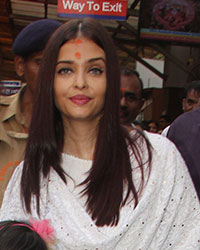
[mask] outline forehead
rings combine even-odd
[[[122,75],[121,78],[121,87],[125,89],[127,91],[133,92],[136,93],[140,93],[141,91],[141,85],[139,80],[137,76],[133,75],[129,76],[126,76]]]
[[[105,58],[105,54],[103,49],[96,44],[96,43],[89,39],[80,37],[81,38],[73,39],[68,41],[60,48],[58,56],[58,60],[79,60],[81,61],[84,57],[84,60],[87,59],[95,57],[101,57]],[[78,58],[77,55],[77,54],[79,54]]]
[[[187,98],[194,99],[198,99],[200,96],[200,92],[199,92],[194,89],[190,89],[192,90],[188,91],[187,96]]]
[[[35,52],[29,55],[26,59],[26,61],[34,60],[37,59],[35,60],[40,59],[41,59],[43,55],[43,51],[38,51],[40,52]]]
[[[150,121],[149,126],[156,127],[158,126],[154,123],[156,122],[151,122]]]

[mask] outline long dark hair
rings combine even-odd
[[[120,126],[119,117],[120,91],[120,73],[117,56],[113,42],[105,28],[96,21],[92,19],[80,19],[70,21],[60,26],[54,33],[49,41],[45,50],[38,77],[38,95],[32,117],[29,136],[27,144],[21,183],[21,195],[27,212],[31,212],[31,200],[32,196],[36,197],[38,215],[40,211],[40,178],[41,174],[47,179],[51,168],[55,170],[63,181],[66,183],[66,176],[64,171],[61,166],[61,154],[63,149],[64,139],[64,132],[62,120],[59,110],[55,106],[53,90],[55,69],[58,55],[60,47],[69,40],[73,39],[80,35],[93,41],[104,50],[106,57],[106,66],[107,88],[102,116],[99,123],[99,131],[97,137],[92,167],[87,179],[83,182],[86,186],[84,193],[87,197],[87,202],[86,207],[92,218],[98,226],[109,225],[116,225],[118,222],[120,209],[126,202],[131,192],[136,206],[138,202],[138,194],[132,180],[132,170],[130,160],[130,153],[126,145],[129,144],[136,159],[137,165],[141,170],[143,184],[143,173],[142,146],[146,147],[148,154],[148,161],[150,164],[151,156],[151,152],[149,143],[142,135],[136,132],[134,138],[130,138],[128,132]],[[140,136],[144,142],[140,146],[136,141]],[[126,196],[123,198],[123,190],[127,190]]]
[[[0,249],[3,250],[48,250],[47,246],[43,239],[41,238],[39,234],[34,231],[34,230],[30,229],[30,225],[26,222],[18,221],[2,221],[4,222],[0,222]]]

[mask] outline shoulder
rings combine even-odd
[[[0,121],[5,121],[12,117],[17,112],[18,108],[20,105],[20,99],[21,95],[25,89],[25,86],[27,85],[23,85],[21,89],[15,94],[10,96],[0,96]]]
[[[19,94],[20,93],[16,93],[16,94],[8,96],[0,96],[0,105],[5,105],[6,106],[11,104],[13,100],[15,100]]]
[[[177,118],[175,120],[171,125],[167,136],[171,139],[174,138],[180,138],[181,140],[185,140],[185,138],[190,139],[189,136],[193,135],[198,136],[200,135],[200,108],[196,109],[196,110],[185,113],[181,115]]]
[[[162,152],[165,151],[167,149],[174,149],[175,146],[173,144],[169,139],[162,135],[154,133],[152,133],[145,131],[144,133],[146,137],[149,141],[153,149],[156,149],[154,150]]]
[[[1,122],[5,118],[12,108],[10,108],[17,105],[17,101],[19,98],[20,94],[19,92],[15,94],[10,96],[0,96],[0,118]]]
[[[183,114],[176,118],[174,122],[172,123],[171,127],[179,125],[186,126],[188,125],[186,124],[192,124],[198,122],[200,122],[200,108],[199,108],[197,109],[196,109],[192,111],[187,112]]]
[[[137,142],[137,144],[140,148],[143,147],[144,147],[144,137],[148,141],[151,146],[152,150],[152,152],[156,152],[155,151],[160,153],[165,154],[166,150],[172,150],[176,149],[173,143],[166,137],[162,135],[154,133],[149,132],[144,130],[143,132],[144,136],[136,136],[138,135],[136,131],[132,130],[130,134],[130,135],[133,139],[135,135],[135,137]],[[142,151],[144,151],[143,149]]]
[[[9,194],[10,196],[10,193],[14,193],[13,194],[18,191],[20,185],[22,172],[23,168],[23,162],[21,162],[15,169],[10,179],[5,193]]]
[[[176,171],[183,172],[181,171],[185,172],[186,167],[182,157],[174,143],[166,137],[158,134],[148,133],[150,132],[145,132],[145,134],[150,143],[152,150],[152,169],[157,169],[156,171],[160,172],[161,175],[175,175]]]
[[[179,152],[173,142],[172,142],[167,138],[166,137],[159,134],[152,133],[145,131],[144,130],[144,135],[150,146],[148,149],[147,144],[148,143],[144,143],[144,139],[141,139],[141,137],[139,137],[136,143],[137,149],[138,147],[137,152],[139,153],[142,160],[145,163],[149,162],[149,152],[150,150],[151,164],[151,171],[156,172],[156,175],[161,175],[163,176],[168,174],[169,171],[173,175],[174,175],[174,171],[177,171],[175,169],[180,167],[184,169],[185,165],[181,156]]]
[[[174,143],[167,138],[161,135],[158,134],[148,133],[149,132],[145,133],[152,147],[152,153],[151,172],[154,177],[155,175],[155,179],[159,179],[164,181],[164,182],[168,183],[168,188],[174,189],[173,185],[179,186],[179,187],[184,193],[184,187],[186,186],[190,186],[191,193],[195,193],[194,188],[193,186],[184,160]],[[180,181],[181,181],[182,184],[180,184]]]
[[[3,106],[8,106],[20,97],[21,93],[25,90],[26,84],[23,84],[20,90],[15,94],[7,96],[0,95],[0,105]]]
[[[22,162],[18,164],[13,173],[8,184],[7,189],[9,189],[10,192],[12,190],[15,185],[15,187],[19,185],[20,185],[21,179],[21,177],[23,169],[24,162],[22,160]],[[15,192],[15,190],[12,191]]]
[[[159,134],[150,133],[145,131],[144,133],[151,146],[151,154],[150,171],[148,177],[147,185],[152,188],[145,188],[146,192],[152,191],[154,196],[158,198],[160,195],[161,199],[165,197],[167,201],[172,194],[177,196],[178,193],[189,193],[189,195],[195,194],[195,191],[189,175],[188,170],[182,157],[178,150],[173,142],[172,142],[167,138]],[[142,149],[144,148],[142,144],[139,144],[143,152],[142,159],[144,163],[144,170],[148,159],[147,156],[147,150]],[[132,166],[133,168],[135,163],[133,160]],[[136,181],[139,178],[135,178]],[[184,188],[187,187],[187,190]]]
[[[17,218],[21,220],[21,219],[25,217],[21,217],[23,213],[22,211],[24,211],[22,207],[23,206],[21,200],[21,193],[20,188],[22,171],[23,167],[23,162],[21,162],[17,167],[12,175],[12,176],[7,186],[6,190],[4,194],[3,200],[0,212],[0,220],[17,219]]]
[[[24,162],[25,161],[21,161],[15,169],[13,174],[11,180],[14,179],[14,181],[17,180],[19,181],[19,178],[21,182],[21,176],[23,168]]]

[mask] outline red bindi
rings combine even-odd
[[[121,88],[122,95],[123,94],[124,94],[126,90],[125,88]]]
[[[76,58],[79,59],[81,58],[81,56],[80,52],[76,52],[75,55]]]
[[[82,43],[82,40],[81,39],[77,39],[73,41],[74,44],[78,44],[77,45]]]

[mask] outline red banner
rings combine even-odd
[[[57,10],[58,14],[58,16],[63,17],[75,17],[79,18],[84,17],[91,17],[101,19],[109,19],[122,20],[126,20],[127,8],[127,0],[58,0]]]

